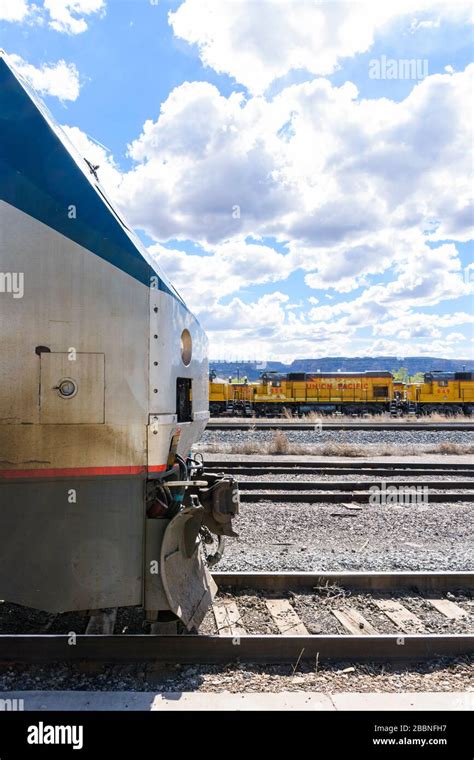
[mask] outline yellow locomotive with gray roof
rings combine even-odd
[[[270,372],[263,373],[258,381],[250,382],[246,379],[219,379],[213,371],[210,376],[209,397],[211,415],[278,416],[286,411],[297,415],[311,412],[356,414],[389,412],[395,415],[406,413],[423,414],[439,411],[449,414],[462,413],[467,415],[474,412],[474,372],[433,372],[425,374],[422,382],[403,383],[395,380],[391,372],[382,371],[295,373],[282,374]]]
[[[474,410],[474,372],[430,372],[424,374],[423,382],[417,383],[407,383],[406,388],[406,402],[415,408],[418,413],[432,413],[438,411],[446,413],[459,413],[472,414]]]

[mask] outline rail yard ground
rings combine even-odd
[[[421,570],[469,570],[472,566],[472,504],[468,502],[445,503],[425,502],[406,505],[394,504],[362,504],[358,510],[348,510],[333,503],[293,503],[289,494],[287,503],[274,504],[264,499],[259,503],[243,504],[237,526],[239,541],[228,541],[220,567],[224,570]],[[325,463],[340,463],[343,468],[353,463],[360,468],[365,463],[378,462],[388,467],[394,462],[410,464],[422,470],[424,464],[463,464],[472,466],[472,456],[432,455],[413,457],[341,458],[331,457],[323,459],[314,457],[304,460],[324,467]],[[368,472],[361,474],[342,474],[336,466],[328,472],[284,474],[272,473],[271,479],[288,482],[292,480],[347,481],[366,479],[368,483],[384,480],[387,484],[401,478],[386,474],[382,477]],[[425,473],[415,476],[405,475],[405,480],[429,482],[430,478],[451,482],[449,488],[454,490],[459,476],[454,471],[442,477]],[[240,486],[244,491],[246,479],[268,481],[269,475],[238,475]],[[275,465],[292,464],[296,467],[299,460],[293,456],[274,457]],[[238,456],[239,461],[268,461],[269,456]],[[218,460],[235,460],[236,456],[220,455]],[[211,464],[215,456],[206,460]]]
[[[465,692],[473,690],[472,663],[467,657],[454,659],[425,661],[412,666],[401,665],[363,664],[347,661],[329,664],[301,662],[297,668],[286,665],[228,665],[157,666],[149,663],[87,668],[64,664],[41,666],[10,667],[0,673],[0,688],[2,692],[46,689],[52,690],[121,691],[187,692],[191,691],[220,692],[278,692],[282,691],[335,692]]]
[[[89,690],[181,691],[315,691],[319,692],[416,691],[447,691],[455,693],[469,689],[470,624],[473,582],[472,576],[463,573],[325,574],[319,572],[296,574],[216,574],[221,589],[213,612],[208,615],[199,635],[166,637],[132,636],[81,637],[78,622],[73,616],[54,622],[50,629],[76,631],[79,638],[74,648],[54,639],[45,631],[29,643],[28,657],[33,651],[44,660],[53,661],[52,652],[67,651],[67,658],[86,659],[86,667],[74,667],[71,663],[44,667],[28,663],[28,668],[15,665],[3,671],[1,685],[6,689],[38,690],[47,680],[48,688],[85,691]],[[183,649],[194,655],[200,651],[200,665],[163,666],[156,656],[165,645],[175,654],[167,662],[182,662]],[[117,621],[117,634],[140,624],[138,611],[120,611]],[[240,628],[229,635],[218,611],[231,610],[233,605],[240,613],[231,625]],[[354,617],[366,627],[365,635],[353,635]],[[116,660],[118,639],[121,664],[99,667],[99,663]],[[10,653],[10,659],[20,657],[24,644],[13,641],[16,653]],[[287,635],[294,622],[291,618],[297,617],[298,635]],[[266,665],[247,664],[258,660],[263,656]],[[92,659],[85,658],[84,651],[95,653]],[[312,657],[302,658],[306,646]],[[437,651],[439,656],[430,660],[428,656]],[[358,656],[349,657],[355,646]],[[229,665],[237,656],[241,663]],[[31,617],[28,624],[39,625]]]
[[[305,458],[315,456],[377,457],[382,456],[417,456],[430,454],[455,455],[474,455],[474,433],[468,430],[388,430],[383,428],[370,430],[357,429],[345,430],[332,430],[323,425],[322,427],[309,430],[288,430],[281,428],[270,430],[206,430],[196,449],[207,458],[211,455],[226,454],[271,454],[280,455],[293,454]]]
[[[472,501],[379,504],[342,502],[294,503],[289,490],[288,500],[274,503],[264,494],[260,503],[242,503],[237,525],[239,539],[229,539],[217,572],[355,571],[469,571],[472,567]],[[317,482],[322,484],[339,483],[396,483],[401,481],[440,484],[457,494],[472,493],[474,434],[469,431],[387,431],[382,428],[370,431],[240,431],[207,431],[198,447],[210,468],[234,470],[243,492],[248,481],[281,484]],[[0,672],[0,690],[51,688],[61,690],[253,692],[468,692],[474,685],[471,657],[460,656],[407,663],[360,662],[355,658],[331,662],[304,660],[288,664],[199,664],[165,665],[147,662],[84,667],[73,663],[42,665],[4,664]],[[283,594],[310,634],[317,636],[345,632],[341,624],[330,609],[341,600],[374,622],[379,633],[395,633],[397,626],[378,612],[364,593],[352,593],[348,598],[335,586],[326,602],[322,597],[309,605],[307,594],[293,593]],[[409,594],[396,598],[432,632],[472,634],[472,594],[460,592],[445,595],[466,613],[458,620],[446,620],[423,595]],[[1,604],[0,625],[3,633],[17,631],[84,632],[87,619],[76,614],[54,617]],[[241,592],[237,599],[242,620],[249,633],[274,628],[261,593]],[[140,610],[119,610],[115,632],[142,633]],[[216,619],[211,611],[204,622],[202,632],[216,634]],[[241,464],[253,465],[247,473],[237,473]],[[320,449],[341,453],[337,456],[322,453]],[[348,447],[356,448],[356,455],[348,456]],[[217,600],[226,600],[226,590]]]

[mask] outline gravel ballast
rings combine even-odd
[[[277,504],[263,502],[242,504],[240,517],[235,521],[239,539],[227,539],[224,556],[218,567],[220,571],[243,571],[258,570],[270,572],[295,570],[308,571],[398,571],[402,570],[429,571],[470,570],[472,566],[472,507],[465,503],[446,504],[382,505],[359,504],[361,509],[349,510],[338,504]]]
[[[260,666],[240,665],[224,667],[220,666],[154,666],[149,663],[139,663],[129,667],[113,666],[97,670],[91,673],[72,666],[60,665],[45,667],[36,666],[24,669],[17,666],[0,673],[0,691],[39,689],[43,688],[62,690],[115,690],[180,692],[184,691],[237,692],[251,691],[258,692],[301,691],[324,692],[403,692],[470,691],[474,687],[471,658],[457,658],[452,660],[425,661],[414,667],[359,664],[346,661],[325,665],[318,662],[301,662],[292,666]]]
[[[472,455],[474,451],[474,433],[467,431],[440,431],[374,430],[366,431],[360,430],[340,431],[317,428],[313,430],[295,431],[288,430],[275,432],[274,430],[224,431],[206,430],[195,450],[205,454],[262,454],[266,451],[270,454],[297,454],[303,457],[312,455],[369,457],[397,455],[404,456],[409,455],[414,456],[425,453],[440,454]]]
[[[445,443],[474,444],[474,436],[473,432],[460,430],[442,431],[418,430],[414,431],[404,430],[373,430],[367,431],[359,430],[342,431],[323,429],[296,431],[287,429],[284,433],[290,443],[306,444],[334,443],[369,444],[390,444],[411,445]],[[263,443],[271,441],[274,434],[272,430],[256,430],[250,431],[234,430],[228,431],[206,430],[201,438],[198,448],[207,444],[225,444],[244,443],[250,440]]]

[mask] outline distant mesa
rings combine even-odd
[[[437,371],[474,371],[474,361],[466,359],[456,360],[436,357],[418,356],[413,356],[402,358],[395,356],[378,356],[370,357],[325,357],[317,359],[297,359],[289,364],[275,361],[240,361],[210,360],[209,365],[221,377],[233,376],[245,376],[250,380],[257,380],[263,372],[275,372],[279,373],[298,372],[314,373],[319,372],[358,372],[382,370],[393,371],[405,368],[409,375]]]

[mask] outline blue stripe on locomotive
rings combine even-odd
[[[180,296],[147,259],[148,254],[133,241],[98,187],[94,186],[88,176],[83,172],[44,116],[34,98],[18,80],[4,59],[0,55],[0,199],[26,213],[117,267],[145,285],[156,287],[172,296],[185,306]],[[77,208],[77,219],[68,218],[68,209],[72,204]]]

